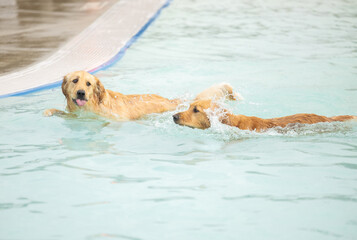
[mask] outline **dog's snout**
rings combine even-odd
[[[77,98],[82,99],[84,99],[85,95],[85,91],[83,90],[78,90],[77,93]]]
[[[177,122],[178,121],[180,117],[178,113],[174,115],[173,114],[173,118],[174,122]]]

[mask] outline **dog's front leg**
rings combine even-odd
[[[67,113],[63,111],[55,109],[48,109],[44,111],[43,114],[45,117],[49,117],[55,115],[55,116],[68,117],[75,116],[75,115],[71,113]]]

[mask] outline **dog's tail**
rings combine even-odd
[[[243,98],[239,93],[234,91],[232,86],[230,84],[226,83],[220,83],[222,84],[217,84],[210,87],[204,90],[196,96],[195,100],[215,99],[217,100],[221,99],[234,100],[243,100]]]
[[[239,92],[234,91],[232,86],[230,84],[226,83],[221,83],[220,85],[222,89],[224,89],[226,92],[226,98],[228,98],[230,100],[236,100],[240,101],[245,99],[238,93]]]

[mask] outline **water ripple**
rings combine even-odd
[[[286,202],[295,202],[306,201],[327,200],[333,200],[345,202],[353,202],[353,203],[357,202],[357,198],[353,196],[345,195],[327,195],[322,197],[304,196],[282,196],[260,195],[250,194],[252,195],[246,195],[234,197],[224,197],[221,199],[228,200],[235,200],[256,199],[262,199],[271,201]]]
[[[173,197],[161,198],[145,199],[144,201],[161,202],[175,201],[180,200],[192,200],[196,199],[194,197],[182,196],[176,196],[178,197]]]
[[[349,169],[356,170],[357,170],[357,164],[351,163],[338,163],[334,165],[341,166],[342,166]]]
[[[142,240],[141,238],[133,237],[125,235],[117,234],[101,233],[99,234],[91,235],[85,238],[88,240],[106,239],[117,239],[134,240]]]
[[[44,204],[44,202],[38,201],[30,201],[26,203],[0,203],[0,210],[6,210],[16,208],[25,208],[31,205]]]
[[[86,173],[85,175],[91,178],[107,178],[112,180],[113,182],[111,183],[140,183],[157,180],[160,180],[160,178],[151,177],[147,178],[141,177],[142,178],[137,178],[127,177],[123,175],[113,175],[95,174],[90,174]]]

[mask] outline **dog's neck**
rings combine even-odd
[[[237,127],[243,130],[254,130],[259,131],[264,130],[268,128],[274,127],[274,124],[268,119],[264,119],[256,117],[251,117],[243,115],[236,115],[228,113],[226,113],[226,117],[222,118],[221,121],[224,124],[228,124],[226,125]]]

